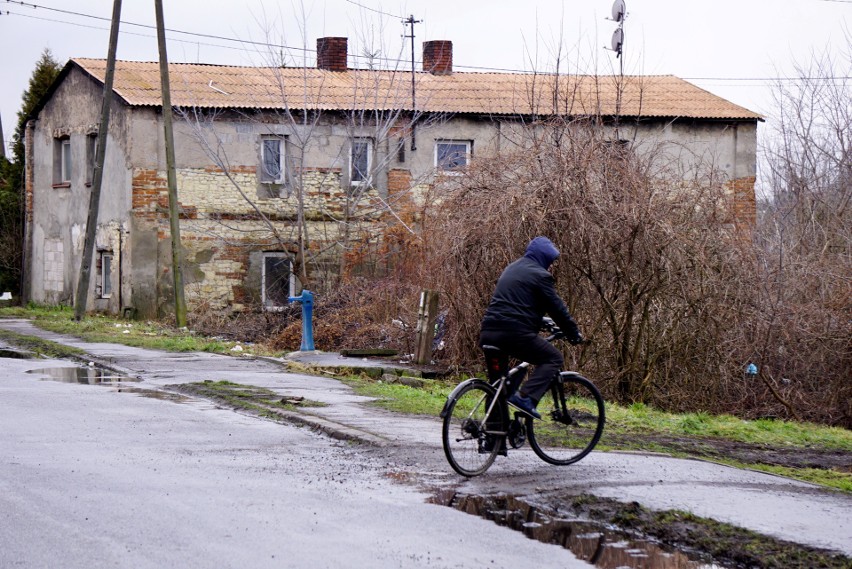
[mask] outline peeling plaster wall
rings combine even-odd
[[[384,231],[398,220],[387,212],[388,203],[409,223],[414,223],[435,178],[436,141],[472,141],[472,157],[492,155],[523,140],[530,128],[513,117],[441,116],[424,118],[415,127],[416,149],[405,118],[397,124],[327,112],[310,125],[296,117],[274,112],[240,113],[225,111],[200,116],[188,109],[175,115],[175,138],[185,290],[190,309],[205,308],[243,310],[260,306],[262,252],[298,253],[297,221],[301,194],[306,233],[317,268],[311,286],[320,286],[334,278],[339,266],[343,227],[351,227],[350,243],[378,244]],[[142,318],[173,313],[173,283],[162,112],[152,107],[126,107],[117,101],[112,115],[90,296],[90,308],[118,312],[131,305]],[[33,133],[34,160],[29,277],[32,301],[52,303],[72,303],[81,256],[89,192],[82,168],[76,168],[70,185],[53,186],[55,137],[70,135],[74,165],[85,164],[85,138],[98,122],[102,89],[74,67],[40,114]],[[648,121],[619,130],[618,138],[633,140],[636,151],[655,148],[688,178],[701,164],[712,163],[728,175],[740,214],[748,216],[752,210],[756,147],[756,123],[729,124],[721,121]],[[259,184],[257,172],[261,157],[261,139],[268,134],[285,137],[288,175],[284,184]],[[370,188],[360,192],[349,184],[351,141],[354,136],[373,140],[373,167],[378,169]],[[98,274],[99,251],[114,255],[113,295],[102,299]],[[347,211],[361,218],[357,227],[346,223]],[[353,195],[358,195],[358,208],[346,207]]]
[[[85,229],[91,192],[90,175],[87,171],[88,135],[97,133],[103,90],[77,69],[72,69],[40,113],[34,124],[32,139],[32,200],[28,231],[31,240],[28,244],[28,298],[36,302],[51,304],[71,304],[75,296],[85,237]],[[93,266],[97,263],[97,251],[114,250],[116,267],[123,261],[115,247],[117,230],[126,223],[129,207],[129,173],[126,160],[126,149],[128,109],[117,101],[113,106],[108,137]],[[71,178],[69,183],[59,183],[55,173],[57,140],[67,136],[71,145]],[[96,302],[105,309],[118,309],[119,290],[129,294],[130,282],[113,282],[115,301],[98,299],[97,274],[92,270],[88,306],[96,309]]]

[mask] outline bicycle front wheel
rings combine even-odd
[[[446,457],[452,468],[461,475],[470,477],[481,474],[487,470],[494,461],[503,443],[501,436],[486,432],[486,418],[489,425],[499,424],[499,418],[503,415],[501,401],[497,400],[489,416],[489,407],[495,396],[496,390],[487,383],[480,381],[472,381],[450,396],[443,413],[443,446]]]
[[[544,461],[557,465],[567,465],[579,461],[593,449],[599,440],[603,431],[605,420],[604,401],[598,389],[587,379],[573,372],[562,372],[557,381],[539,403],[538,409],[542,416],[541,420],[527,419],[527,431],[530,444],[535,453]]]

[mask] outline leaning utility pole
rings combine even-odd
[[[101,191],[109,124],[111,103],[113,95],[113,84],[121,7],[121,0],[114,0],[106,70],[105,75],[102,108],[97,140],[95,161],[83,252],[76,296],[74,318],[77,322],[82,319],[86,312],[90,280],[92,259],[95,242]]]
[[[164,125],[169,203],[169,213],[171,236],[172,263],[175,303],[175,315],[177,327],[185,327],[187,323],[187,312],[185,300],[181,256],[181,247],[176,174],[176,165],[172,119],[172,110],[170,98],[169,75],[162,0],[155,0],[156,17],[162,94],[162,112]]]

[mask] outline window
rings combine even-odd
[[[59,185],[68,186],[71,181],[72,170],[71,153],[71,142],[69,137],[65,137],[54,139],[54,184]]]
[[[260,181],[263,183],[274,183],[281,184],[284,180],[285,170],[284,166],[285,152],[285,138],[278,136],[265,136],[261,138],[261,156]]]
[[[97,134],[91,134],[86,136],[86,184],[91,185],[94,180],[94,169],[96,160],[97,140]]]
[[[100,278],[101,298],[110,298],[112,291],[112,272],[113,254],[110,252],[103,252],[100,256]]]
[[[468,163],[471,152],[472,145],[472,141],[437,141],[435,148],[435,165],[437,169],[446,172],[454,172],[462,170]]]
[[[295,281],[292,269],[292,263],[290,255],[285,252],[269,252],[263,254],[262,277],[262,299],[264,310],[274,310],[282,308],[288,303],[289,297],[294,295]]]
[[[369,184],[371,176],[372,158],[372,140],[362,138],[360,139],[353,139],[351,147],[350,164],[350,180],[353,185]]]

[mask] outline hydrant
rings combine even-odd
[[[302,338],[300,351],[315,351],[314,344],[312,322],[313,300],[313,294],[307,290],[302,290],[301,296],[287,297],[290,302],[302,302]]]

